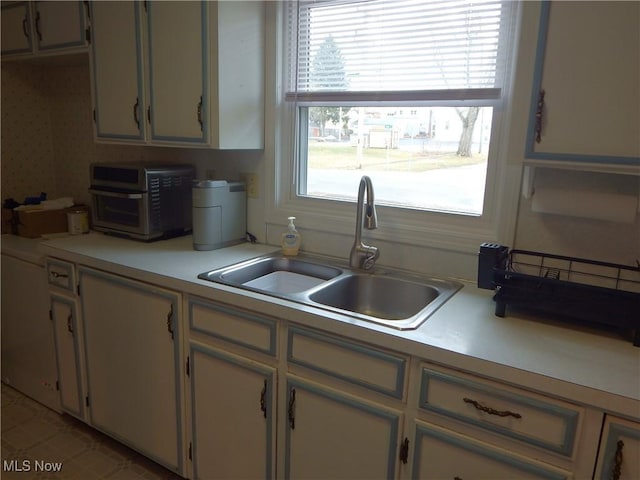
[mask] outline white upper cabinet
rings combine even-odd
[[[31,53],[33,48],[30,9],[28,2],[3,2],[1,9],[1,42],[2,56]]]
[[[145,101],[143,83],[143,68],[140,34],[141,30],[140,15],[141,4],[132,2],[91,2],[92,22],[92,41],[91,52],[92,84],[95,113],[95,138],[106,140],[111,139],[144,141],[145,115]]]
[[[602,164],[640,166],[640,2],[581,1],[577,2],[542,2],[535,78],[531,101],[531,112],[526,157],[534,159],[597,163]]]
[[[2,57],[21,55],[71,53],[86,51],[86,7],[82,1],[39,1],[37,2],[2,2]]]
[[[264,144],[264,6],[262,2],[199,2],[165,1],[159,2],[92,2],[93,44],[91,48],[96,140],[104,142],[132,142],[156,145],[209,147],[219,149],[262,149]]]
[[[206,56],[208,31],[203,24],[203,20],[206,16],[207,4],[200,2],[149,2],[147,9],[147,20],[149,68],[150,140],[164,142],[183,142],[206,143],[208,139],[203,101],[207,96],[207,71],[210,59]]]
[[[85,7],[81,1],[38,1],[33,4],[35,9],[34,16],[37,50],[42,51],[64,48],[82,47],[86,46],[85,33]]]

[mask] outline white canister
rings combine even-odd
[[[76,210],[67,212],[68,232],[72,235],[84,234],[89,232],[88,215],[87,211],[81,210]]]

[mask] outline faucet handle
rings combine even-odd
[[[362,268],[366,270],[371,269],[374,265],[379,256],[379,248],[372,246],[368,246],[365,255],[366,255],[362,261]]]

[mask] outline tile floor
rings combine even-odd
[[[32,479],[45,480],[85,480],[102,479],[125,480],[180,480],[179,476],[151,461],[68,415],[61,415],[43,406],[2,383],[1,392],[1,454],[0,477],[4,480],[27,480]],[[61,471],[44,471],[48,467],[41,462],[51,462],[48,469],[55,469],[59,462]]]

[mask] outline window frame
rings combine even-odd
[[[503,88],[502,100],[493,106],[493,121],[491,135],[491,153],[488,161],[483,213],[477,216],[377,205],[378,217],[378,229],[366,233],[370,241],[387,241],[412,246],[476,254],[479,244],[485,241],[498,241],[509,243],[514,237],[518,194],[520,190],[521,165],[509,163],[507,158],[510,111],[515,69],[511,66]],[[285,225],[287,216],[297,216],[296,225],[302,230],[321,232],[335,238],[336,243],[343,243],[353,236],[355,225],[356,203],[351,201],[323,199],[298,195],[298,152],[307,142],[299,136],[300,115],[298,103],[284,100],[287,80],[286,9],[285,1],[276,2],[275,63],[275,100],[274,111],[276,115],[273,174],[274,186],[266,206],[267,240],[276,238],[275,231]],[[518,26],[522,11],[518,4],[514,12],[515,46],[510,55],[510,64],[514,64],[518,49]],[[420,103],[420,106],[448,106],[461,105],[455,101]],[[359,185],[353,185],[354,196]],[[407,102],[408,107],[416,102]],[[270,235],[271,225],[274,233]]]

